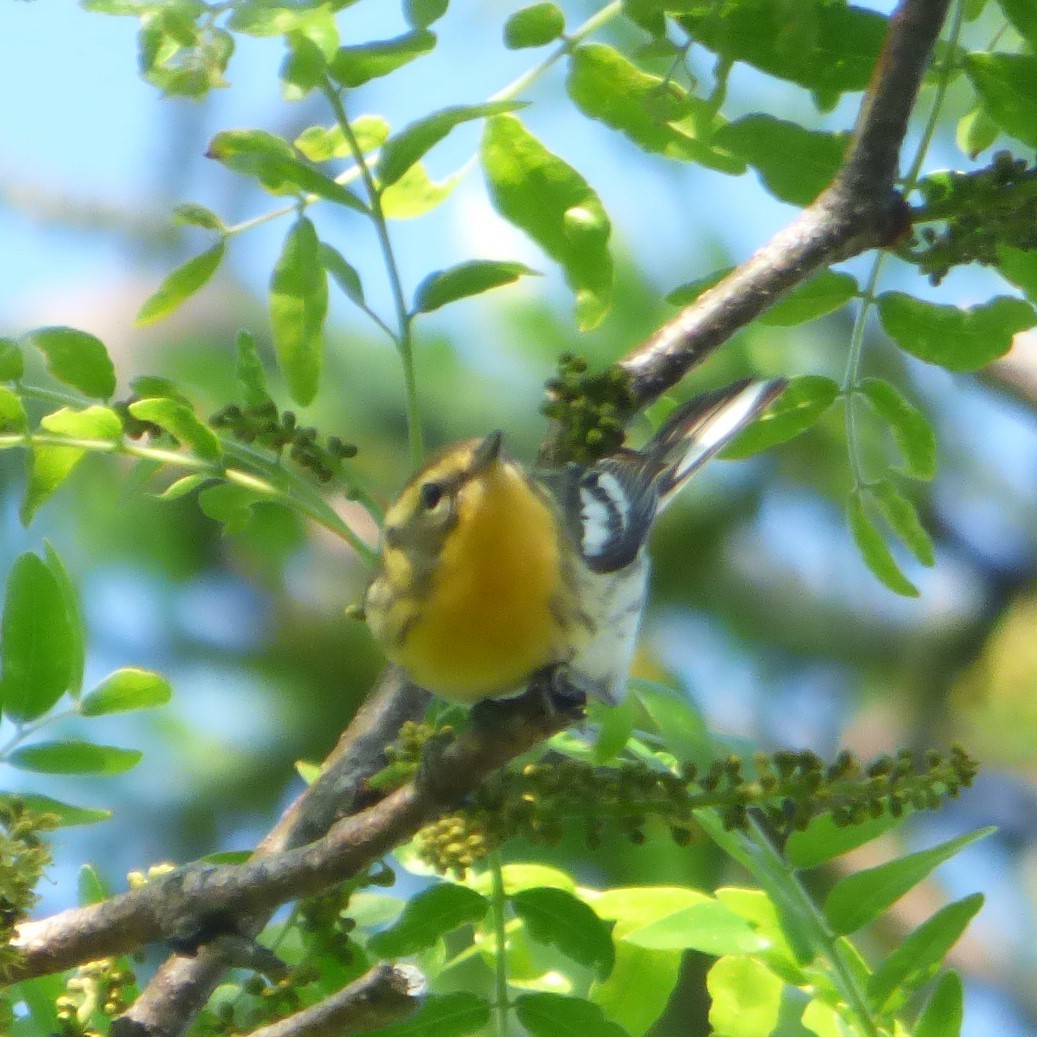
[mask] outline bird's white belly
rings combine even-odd
[[[586,568],[579,575],[581,604],[594,625],[594,631],[590,639],[575,655],[570,665],[574,682],[586,692],[611,705],[617,705],[625,698],[628,674],[633,660],[646,593],[649,569],[643,550],[630,565],[616,572],[597,574]]]

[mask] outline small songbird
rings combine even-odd
[[[368,590],[365,609],[370,628],[388,656],[418,684],[446,698],[466,703],[518,693],[534,675],[551,670],[564,673],[568,686],[614,705],[623,699],[645,601],[649,567],[645,547],[654,519],[693,474],[781,394],[787,382],[778,379],[764,382],[743,380],[679,405],[641,451],[626,449],[588,465],[572,463],[550,470],[528,470],[502,453],[502,432],[454,444],[436,455],[409,481],[386,515],[378,570]]]

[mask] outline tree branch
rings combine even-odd
[[[253,1031],[248,1037],[347,1037],[352,1034],[368,1032],[401,1021],[414,1013],[421,1005],[426,987],[423,975],[411,966],[381,964],[372,969],[361,978],[319,1002],[287,1018]]]
[[[68,968],[88,960],[126,953],[146,943],[164,939],[183,943],[200,942],[226,930],[240,931],[236,921],[243,918],[254,922],[287,901],[320,894],[356,874],[415,833],[423,824],[457,803],[492,772],[579,719],[583,711],[563,712],[546,709],[544,688],[535,682],[522,697],[482,704],[469,729],[445,747],[427,755],[416,779],[358,814],[338,820],[324,837],[311,843],[258,856],[241,865],[191,865],[98,904],[66,911],[51,918],[19,925],[15,943],[25,955],[7,978],[14,981]],[[123,1028],[120,1033],[181,1031]],[[139,1023],[139,1013],[130,1010],[129,1017]],[[164,982],[162,988],[168,997],[170,986]]]
[[[637,409],[644,407],[673,386],[738,331],[776,302],[784,293],[824,267],[875,247],[891,244],[906,232],[910,224],[907,206],[895,187],[900,152],[921,83],[949,6],[949,0],[903,0],[894,15],[869,87],[865,93],[847,158],[832,184],[789,225],[722,281],[693,302],[619,363],[632,377],[632,389]]]

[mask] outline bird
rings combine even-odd
[[[505,454],[501,430],[450,445],[428,460],[404,487],[385,515],[376,570],[366,594],[364,609],[370,630],[390,661],[400,666],[413,682],[446,699],[467,704],[520,694],[538,674],[559,675],[571,692],[617,706],[624,698],[650,578],[647,542],[654,521],[695,473],[779,397],[788,384],[781,378],[764,381],[741,380],[678,405],[641,450],[625,448],[589,464],[572,462],[545,469],[527,468]]]

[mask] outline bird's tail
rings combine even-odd
[[[745,427],[758,417],[787,387],[787,379],[780,378],[762,382],[743,379],[724,387],[698,396],[680,406],[671,414],[642,452],[663,470],[657,481],[661,509],[696,471],[722,449]]]

